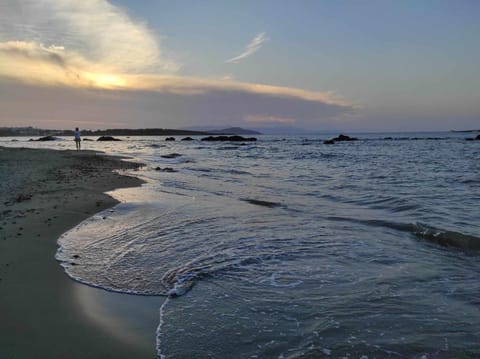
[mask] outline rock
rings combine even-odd
[[[245,138],[241,136],[236,135],[234,136],[210,136],[200,139],[203,141],[221,141],[232,142],[251,141],[256,141],[257,139],[253,137],[247,138]]]
[[[83,141],[94,141],[91,139],[85,138],[83,139],[81,140]]]
[[[173,153],[171,154],[163,155],[160,157],[165,158],[169,159],[179,157],[183,155],[177,153]]]
[[[111,136],[102,136],[98,138],[97,141],[122,141],[119,139],[115,138]]]
[[[167,141],[174,141],[177,140],[173,137],[168,137],[164,140]]]
[[[169,173],[178,172],[172,168],[168,167],[162,169],[161,167],[156,167],[155,170],[158,171],[167,172]]]
[[[346,135],[340,134],[340,135],[334,138],[327,140],[324,141],[324,144],[333,144],[336,142],[350,141],[354,141],[358,140],[357,138],[348,136]]]
[[[165,168],[160,171],[165,172],[170,172],[168,173],[178,172],[172,168],[168,167]]]
[[[16,202],[22,202],[28,200],[29,200],[33,197],[32,196],[31,194],[18,194],[16,198]]]
[[[57,138],[53,136],[44,136],[46,137],[42,137],[35,140],[36,141],[53,141],[57,140]]]
[[[385,137],[384,140],[393,140],[393,137]]]
[[[358,140],[357,138],[348,136],[346,135],[341,134],[335,138],[332,139],[335,141],[354,141]]]
[[[475,139],[476,140],[480,140],[480,134],[476,136]]]
[[[186,137],[181,140],[182,141],[190,141],[194,140],[194,139],[190,137]]]

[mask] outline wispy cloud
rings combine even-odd
[[[232,58],[225,61],[227,63],[238,63],[239,61],[244,59],[250,56],[259,50],[265,42],[269,40],[269,38],[267,37],[265,32],[261,32],[256,35],[246,47],[244,51],[244,52],[237,56]]]

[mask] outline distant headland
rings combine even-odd
[[[480,132],[480,129],[470,129],[468,130],[451,130],[451,132],[464,133],[471,133]]]

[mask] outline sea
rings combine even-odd
[[[146,181],[141,187],[115,190],[109,193],[121,203],[88,219],[59,237],[56,258],[71,278],[88,285],[131,295],[160,297],[156,343],[158,358],[420,358],[480,358],[480,141],[466,141],[473,134],[442,132],[437,133],[351,133],[358,141],[323,144],[331,135],[273,136],[259,135],[256,142],[207,142],[196,136],[190,141],[166,141],[165,137],[119,137],[122,141],[112,142],[83,141],[82,148],[101,151],[146,164],[142,169],[128,173]],[[75,149],[73,139],[65,138],[50,142],[32,142],[25,138],[0,138],[0,146]]]

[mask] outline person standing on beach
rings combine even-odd
[[[76,145],[76,149],[79,150],[80,150],[81,146],[81,140],[79,128],[77,127],[74,132],[74,136]]]

